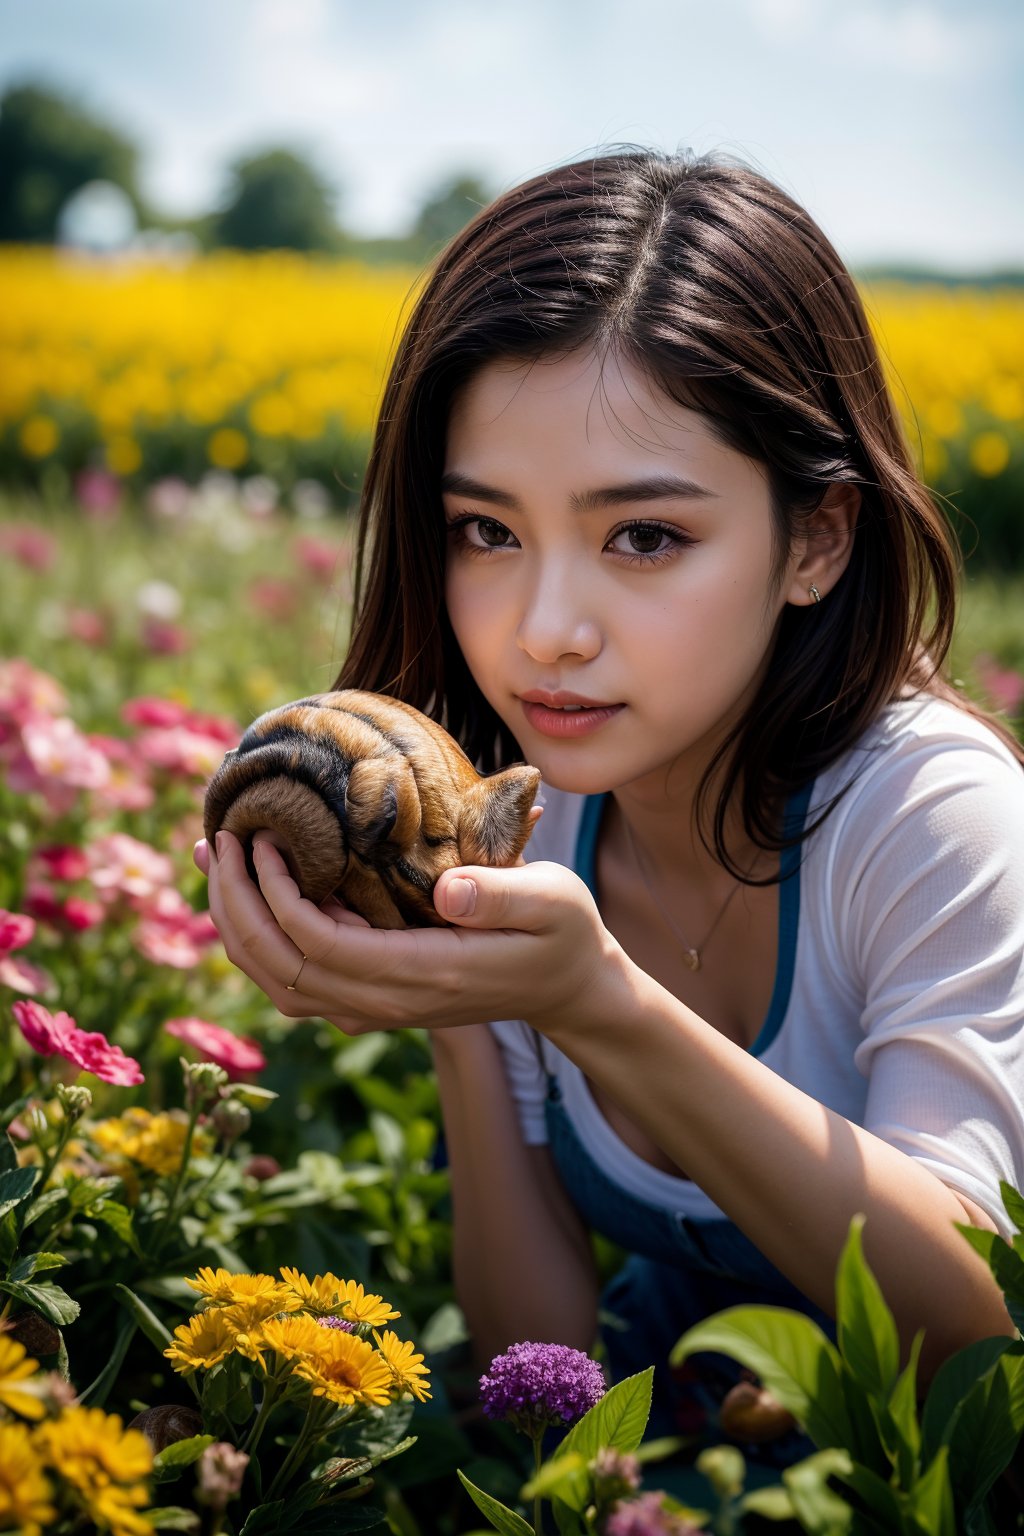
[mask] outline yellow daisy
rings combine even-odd
[[[150,1493],[145,1481],[152,1471],[154,1453],[150,1442],[139,1430],[125,1429],[119,1415],[108,1415],[100,1408],[70,1407],[57,1419],[48,1421],[36,1430],[35,1438],[47,1461],[74,1490],[92,1522],[118,1536],[150,1536],[153,1527],[135,1511],[150,1504]]]
[[[366,1294],[362,1285],[352,1281],[346,1281],[341,1296],[341,1307],[342,1315],[356,1323],[375,1327],[401,1316],[400,1312],[393,1310],[381,1296],[374,1294]]]
[[[39,1455],[32,1443],[28,1426],[16,1423],[0,1423],[0,1530],[15,1530],[22,1536],[38,1536],[56,1520],[57,1510],[49,1500],[53,1490],[41,1470]]]
[[[359,1403],[385,1405],[393,1400],[391,1371],[379,1354],[365,1341],[353,1335],[323,1328],[324,1342],[321,1350],[315,1359],[297,1359],[295,1374],[311,1384],[314,1396],[323,1396],[340,1405]]]
[[[258,1357],[262,1366],[262,1351],[271,1350],[283,1360],[316,1359],[323,1351],[324,1331],[311,1316],[303,1314],[267,1319],[247,1337],[247,1348],[239,1342],[240,1351],[248,1354],[251,1348],[250,1358]]]
[[[391,1372],[394,1383],[402,1390],[410,1392],[417,1400],[424,1401],[432,1396],[425,1381],[419,1378],[429,1377],[429,1369],[423,1364],[424,1354],[414,1352],[414,1344],[410,1341],[401,1341],[393,1331],[387,1329],[382,1335],[374,1330],[374,1339]]]
[[[253,1315],[262,1318],[278,1312],[296,1310],[302,1303],[294,1299],[291,1290],[270,1276],[262,1274],[232,1273],[223,1268],[213,1269],[204,1265],[195,1279],[186,1279],[186,1284],[196,1290],[211,1307],[227,1306],[244,1310],[249,1308]]]
[[[27,1391],[21,1384],[41,1370],[38,1362],[27,1355],[27,1351],[20,1343],[0,1332],[0,1403],[26,1418],[40,1420],[46,1412],[44,1405],[30,1387]]]
[[[344,1296],[346,1285],[350,1282],[345,1282],[329,1271],[323,1275],[317,1275],[311,1280],[294,1267],[282,1267],[280,1273],[283,1281],[297,1299],[298,1305],[319,1315],[325,1315],[333,1312],[339,1307],[339,1298]]]
[[[184,1375],[199,1368],[210,1369],[235,1349],[238,1333],[225,1309],[212,1309],[195,1316],[174,1330],[175,1341],[163,1353],[172,1363],[174,1369]]]

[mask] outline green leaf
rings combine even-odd
[[[136,1293],[121,1283],[115,1283],[113,1288],[115,1297],[119,1304],[128,1312],[145,1335],[161,1354],[173,1341],[172,1334],[162,1322]]]
[[[721,1501],[734,1500],[742,1494],[747,1474],[745,1458],[736,1445],[720,1444],[705,1449],[696,1458],[695,1465],[698,1472],[708,1480],[717,1498]]]
[[[828,1477],[847,1475],[853,1470],[853,1461],[846,1450],[830,1448],[782,1470],[783,1484],[790,1498],[794,1514],[808,1536],[844,1536],[854,1530],[854,1510],[840,1494],[828,1486]]]
[[[10,1171],[18,1167],[15,1144],[5,1129],[0,1136],[0,1172]]]
[[[1005,1297],[1024,1304],[1024,1258],[997,1233],[955,1222],[958,1229],[970,1244],[985,1260]]]
[[[31,1283],[26,1282],[0,1281],[0,1290],[17,1297],[57,1326],[63,1326],[74,1322],[80,1312],[80,1306],[61,1288],[49,1282]]]
[[[375,1529],[385,1522],[387,1517],[382,1509],[361,1503],[346,1503],[315,1508],[301,1521],[302,1536],[330,1536],[334,1534]]]
[[[6,1271],[17,1253],[20,1237],[18,1214],[14,1209],[0,1219],[0,1269]]]
[[[139,1259],[145,1257],[134,1229],[134,1216],[129,1208],[115,1201],[108,1200],[97,1206],[93,1214],[94,1218],[102,1222],[112,1230]]]
[[[788,1492],[781,1484],[752,1490],[744,1495],[736,1507],[741,1515],[749,1513],[770,1521],[778,1522],[795,1519],[794,1505]]]
[[[953,1493],[950,1481],[946,1447],[942,1447],[910,1491],[907,1508],[917,1521],[921,1536],[958,1536]]]
[[[976,1341],[947,1358],[936,1372],[927,1395],[921,1421],[922,1432],[921,1453],[925,1463],[930,1462],[942,1444],[949,1444],[957,1419],[966,1399],[980,1379],[986,1377],[1013,1342],[1009,1337],[991,1337]]]
[[[45,1252],[37,1252],[32,1254],[25,1255],[15,1263],[11,1269],[9,1279],[16,1281],[30,1280],[34,1274],[40,1271],[57,1268],[65,1265],[68,1261],[63,1255]]]
[[[573,1427],[553,1453],[555,1457],[577,1452],[585,1461],[590,1461],[603,1446],[614,1446],[622,1452],[632,1452],[639,1446],[649,1417],[652,1397],[654,1367],[651,1366],[611,1387],[594,1406]]]
[[[504,1536],[534,1536],[533,1528],[522,1517],[479,1489],[458,1469],[457,1474],[463,1486],[478,1509],[489,1521],[493,1528]]]
[[[897,1536],[906,1530],[900,1498],[888,1482],[869,1469],[853,1461],[848,1470],[837,1465],[832,1473],[854,1491],[878,1524],[857,1525],[858,1534],[861,1530],[883,1532],[887,1536]]]
[[[142,1516],[150,1525],[159,1530],[173,1530],[189,1532],[199,1531],[201,1517],[196,1512],[182,1507],[164,1506],[156,1506],[141,1512]]]
[[[22,1215],[23,1228],[26,1229],[42,1216],[60,1204],[68,1202],[69,1196],[66,1188],[56,1187],[45,1190],[36,1198]]]
[[[117,1330],[109,1358],[100,1373],[94,1380],[79,1396],[79,1401],[84,1402],[90,1399],[90,1407],[98,1407],[103,1405],[117,1377],[136,1329],[136,1324],[133,1318],[123,1315],[117,1318]]]
[[[949,1477],[961,1509],[971,1509],[983,1500],[1012,1459],[1024,1431],[1024,1354],[1014,1350],[1004,1353],[965,1398],[952,1424],[948,1439]]]
[[[897,1379],[889,1399],[887,1419],[895,1434],[895,1441],[889,1445],[890,1453],[895,1457],[900,1485],[909,1489],[917,1475],[921,1445],[921,1431],[917,1411],[917,1369],[925,1331],[920,1329],[913,1340],[907,1365]]]
[[[30,1091],[3,1107],[0,1111],[0,1128],[6,1129],[28,1105],[35,1096],[34,1092]]]
[[[884,1400],[890,1396],[899,1368],[899,1340],[894,1318],[882,1295],[880,1288],[864,1257],[862,1245],[863,1214],[853,1218],[840,1258],[836,1277],[837,1341],[840,1353],[848,1369],[869,1393]]]
[[[552,1511],[558,1531],[560,1536],[580,1536],[582,1526],[579,1516],[560,1498],[553,1496],[551,1503]]]
[[[672,1350],[669,1361],[675,1366],[691,1354],[703,1351],[720,1352],[737,1360],[758,1375],[767,1389],[792,1413],[818,1448],[849,1445],[851,1428],[842,1390],[839,1354],[821,1329],[805,1315],[787,1309],[764,1306],[739,1306],[711,1316],[687,1331]]]
[[[281,1516],[284,1509],[284,1500],[278,1500],[271,1503],[258,1505],[251,1510],[238,1536],[270,1536],[279,1529]]]
[[[158,1484],[175,1480],[183,1470],[198,1460],[208,1446],[214,1443],[215,1437],[211,1434],[199,1434],[170,1444],[154,1458],[152,1473],[153,1480]]]
[[[39,1179],[41,1170],[33,1167],[17,1167],[0,1173],[0,1217],[5,1216],[8,1212],[28,1198]]]
[[[532,1479],[522,1488],[520,1496],[525,1502],[538,1497],[552,1498],[555,1494],[577,1513],[581,1514],[592,1497],[591,1479],[587,1471],[587,1462],[582,1455],[572,1452],[564,1456],[554,1456],[543,1465]]]
[[[1000,1180],[1000,1191],[1004,1207],[1009,1217],[1016,1227],[1018,1231],[1024,1233],[1024,1196],[1006,1181]]]

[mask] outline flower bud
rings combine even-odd
[[[640,1465],[636,1457],[609,1446],[600,1449],[588,1466],[594,1480],[595,1500],[599,1506],[609,1505],[639,1488],[641,1480]]]
[[[56,1354],[60,1350],[61,1336],[59,1329],[47,1319],[35,1312],[24,1312],[8,1320],[6,1327],[10,1335],[32,1356]]]
[[[223,1068],[211,1062],[190,1063],[183,1058],[179,1058],[184,1073],[186,1105],[189,1110],[207,1105],[216,1099],[220,1090],[228,1081],[228,1074]]]
[[[220,1442],[207,1446],[198,1463],[196,1499],[216,1511],[223,1511],[229,1501],[239,1494],[249,1459],[248,1455],[227,1442]]]
[[[56,1084],[56,1095],[63,1109],[66,1121],[73,1124],[91,1109],[93,1100],[90,1088],[83,1086]]]
[[[218,1102],[211,1115],[211,1121],[218,1134],[227,1143],[232,1143],[249,1130],[252,1118],[249,1109],[234,1098],[225,1098]]]
[[[752,1381],[741,1380],[728,1392],[721,1405],[719,1419],[721,1429],[733,1439],[754,1444],[761,1444],[775,1440],[794,1428],[796,1420],[766,1388]]]
[[[203,1422],[201,1414],[190,1406],[165,1404],[146,1409],[135,1416],[127,1427],[140,1430],[158,1453],[180,1440],[189,1439],[203,1432]]]
[[[264,1154],[255,1154],[247,1161],[242,1170],[245,1175],[261,1182],[274,1178],[282,1171],[279,1163],[274,1157]]]

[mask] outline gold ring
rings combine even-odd
[[[304,965],[308,957],[304,954],[299,969],[292,983],[286,986],[286,990],[292,991],[297,989],[296,988]]]

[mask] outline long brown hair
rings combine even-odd
[[[829,767],[905,687],[940,695],[984,721],[1024,761],[1024,752],[1005,723],[972,704],[942,673],[953,632],[961,557],[945,518],[916,474],[857,289],[841,259],[807,212],[775,185],[730,156],[661,153],[630,148],[548,170],[504,194],[477,216],[441,253],[410,316],[387,383],[364,483],[355,570],[355,604],[350,649],[335,685],[391,693],[443,723],[485,772],[522,758],[518,743],[478,691],[454,639],[444,602],[445,544],[440,489],[449,411],[455,393],[484,363],[568,352],[587,344],[614,351],[640,368],[675,401],[700,411],[720,442],[765,466],[769,481],[776,579],[781,577],[790,549],[830,485],[841,481],[860,487],[861,505],[850,564],[819,607],[786,606],[760,693],[707,767],[697,798],[697,822],[717,781],[712,823],[714,855],[739,879],[725,844],[726,809],[738,787],[745,834],[765,850],[783,846],[777,815],[784,798]],[[838,795],[802,836],[820,826]]]

